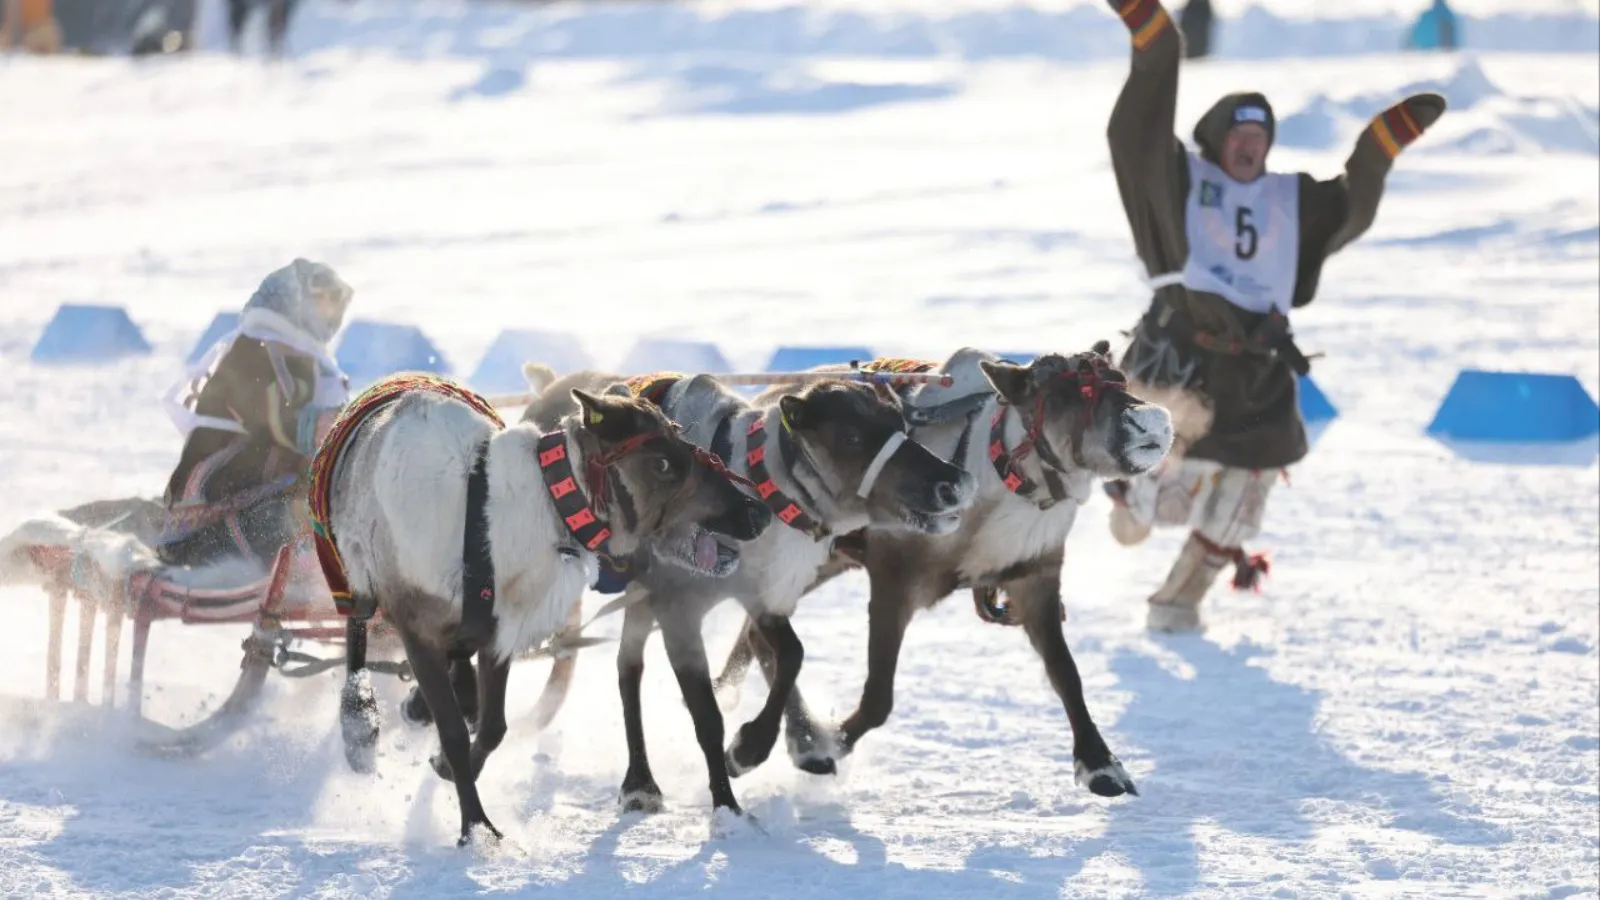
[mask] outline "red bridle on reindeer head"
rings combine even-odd
[[[1058,459],[1046,459],[1054,456],[1046,444],[1040,443],[1044,422],[1044,410],[1050,388],[1059,381],[1075,387],[1083,402],[1080,420],[1074,423],[1070,451],[1075,463],[1083,465],[1081,453],[1082,435],[1092,423],[1100,402],[1109,392],[1126,390],[1126,378],[1112,366],[1108,355],[1109,343],[1102,341],[1090,353],[1078,354],[1075,366],[1057,368],[1053,371],[1045,372],[1034,369],[1034,398],[1030,416],[1023,417],[1026,431],[1023,441],[1009,454],[1013,463],[1019,462],[1037,449],[1045,462],[1058,469],[1063,468]],[[1048,356],[1034,362],[1035,367]]]

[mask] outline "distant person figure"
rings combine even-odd
[[[252,10],[259,5],[266,5],[268,50],[270,55],[280,58],[283,54],[285,38],[296,0],[228,0],[229,46],[232,53],[240,53],[243,32]]]
[[[1193,132],[1196,149],[1191,151],[1174,135],[1183,39],[1157,0],[1110,0],[1130,33],[1133,54],[1128,78],[1113,110],[1107,132],[1113,170],[1138,257],[1146,268],[1153,296],[1120,364],[1136,394],[1169,407],[1178,433],[1167,461],[1144,475],[1106,485],[1116,505],[1110,518],[1113,535],[1121,544],[1138,544],[1157,526],[1186,528],[1190,533],[1165,581],[1148,599],[1147,624],[1154,631],[1198,631],[1201,601],[1225,565],[1235,564],[1234,587],[1249,588],[1266,569],[1265,560],[1243,549],[1260,531],[1268,495],[1281,473],[1307,455],[1307,438],[1298,403],[1296,375],[1310,370],[1293,340],[1288,315],[1314,300],[1324,260],[1364,234],[1375,219],[1387,176],[1399,155],[1445,112],[1445,98],[1429,93],[1414,94],[1380,112],[1362,131],[1339,176],[1321,181],[1306,173],[1277,173],[1265,168],[1277,122],[1265,95],[1253,92],[1225,95],[1202,116]]]
[[[1433,0],[1432,6],[1421,14],[1411,30],[1407,43],[1408,49],[1427,50],[1455,50],[1458,45],[1456,16],[1444,0]]]
[[[53,0],[3,0],[3,5],[0,9],[0,48],[8,51],[16,47],[30,53],[41,54],[52,54],[61,51],[62,35],[59,24],[53,15]]]
[[[1187,58],[1201,58],[1209,56],[1213,26],[1213,12],[1210,0],[1190,0],[1179,13],[1179,27],[1183,35]]]

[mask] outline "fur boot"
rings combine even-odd
[[[1228,562],[1227,558],[1210,553],[1205,543],[1192,532],[1183,547],[1165,582],[1148,600],[1147,629],[1167,633],[1199,632],[1203,630],[1199,607],[1204,596]]]

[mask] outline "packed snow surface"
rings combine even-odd
[[[497,850],[455,850],[455,793],[426,767],[435,738],[398,722],[399,684],[380,678],[385,731],[375,780],[349,773],[337,740],[337,676],[270,680],[262,716],[236,739],[201,759],[169,763],[133,754],[113,725],[53,714],[0,721],[0,897],[442,897],[499,892],[607,899],[634,887],[653,897],[1574,897],[1600,893],[1600,484],[1595,466],[1535,467],[1465,462],[1421,433],[1460,368],[1574,373],[1593,395],[1600,383],[1600,13],[1594,2],[1458,0],[1470,53],[1398,53],[1414,4],[1221,3],[1220,57],[1184,69],[1179,134],[1223,91],[1267,90],[1283,123],[1272,166],[1334,176],[1367,118],[1411,90],[1441,90],[1452,111],[1398,161],[1372,232],[1327,265],[1318,302],[1296,315],[1296,331],[1340,417],[1274,496],[1260,542],[1275,564],[1262,593],[1212,592],[1204,636],[1154,639],[1143,632],[1144,599],[1163,577],[1182,536],[1163,532],[1135,550],[1114,545],[1097,495],[1070,536],[1064,580],[1068,634],[1099,726],[1142,792],[1107,802],[1073,785],[1070,729],[1040,665],[1019,631],[981,623],[962,594],[915,621],[906,640],[894,714],[831,779],[798,773],[781,752],[734,788],[765,831],[712,819],[702,761],[658,640],[647,653],[645,724],[668,812],[620,817],[614,804],[626,761],[610,646],[584,651],[568,705],[545,734],[519,730],[548,664],[522,663],[511,680],[512,732],[480,780],[489,814],[509,837]],[[262,275],[299,255],[330,263],[357,289],[352,315],[420,325],[464,376],[502,328],[566,331],[603,367],[645,335],[713,340],[737,369],[758,368],[780,343],[869,345],[881,353],[941,357],[966,343],[1003,351],[1081,350],[1130,326],[1147,302],[1110,172],[1103,127],[1126,69],[1126,35],[1102,3],[600,3],[543,7],[312,0],[296,19],[291,58],[276,66],[206,52],[183,60],[9,58],[0,63],[0,355],[11,377],[0,403],[0,532],[39,512],[94,498],[159,494],[180,445],[157,400],[216,311],[239,308]],[[853,709],[865,672],[866,580],[853,574],[818,590],[795,619],[808,651],[800,684],[816,709],[838,719]],[[231,689],[245,627],[157,625],[145,711],[170,725],[193,720]],[[155,348],[150,356],[87,368],[33,365],[28,352],[54,308],[67,301],[125,305]],[[42,696],[47,603],[37,588],[1,588],[0,693]],[[726,607],[707,621],[710,657],[721,661],[740,618]],[[764,689],[752,676],[728,727],[754,714]],[[218,44],[218,9],[206,6],[207,47]]]

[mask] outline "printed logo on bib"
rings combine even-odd
[[[1199,202],[1202,207],[1219,208],[1223,205],[1223,185],[1208,180],[1204,180],[1200,182]]]

